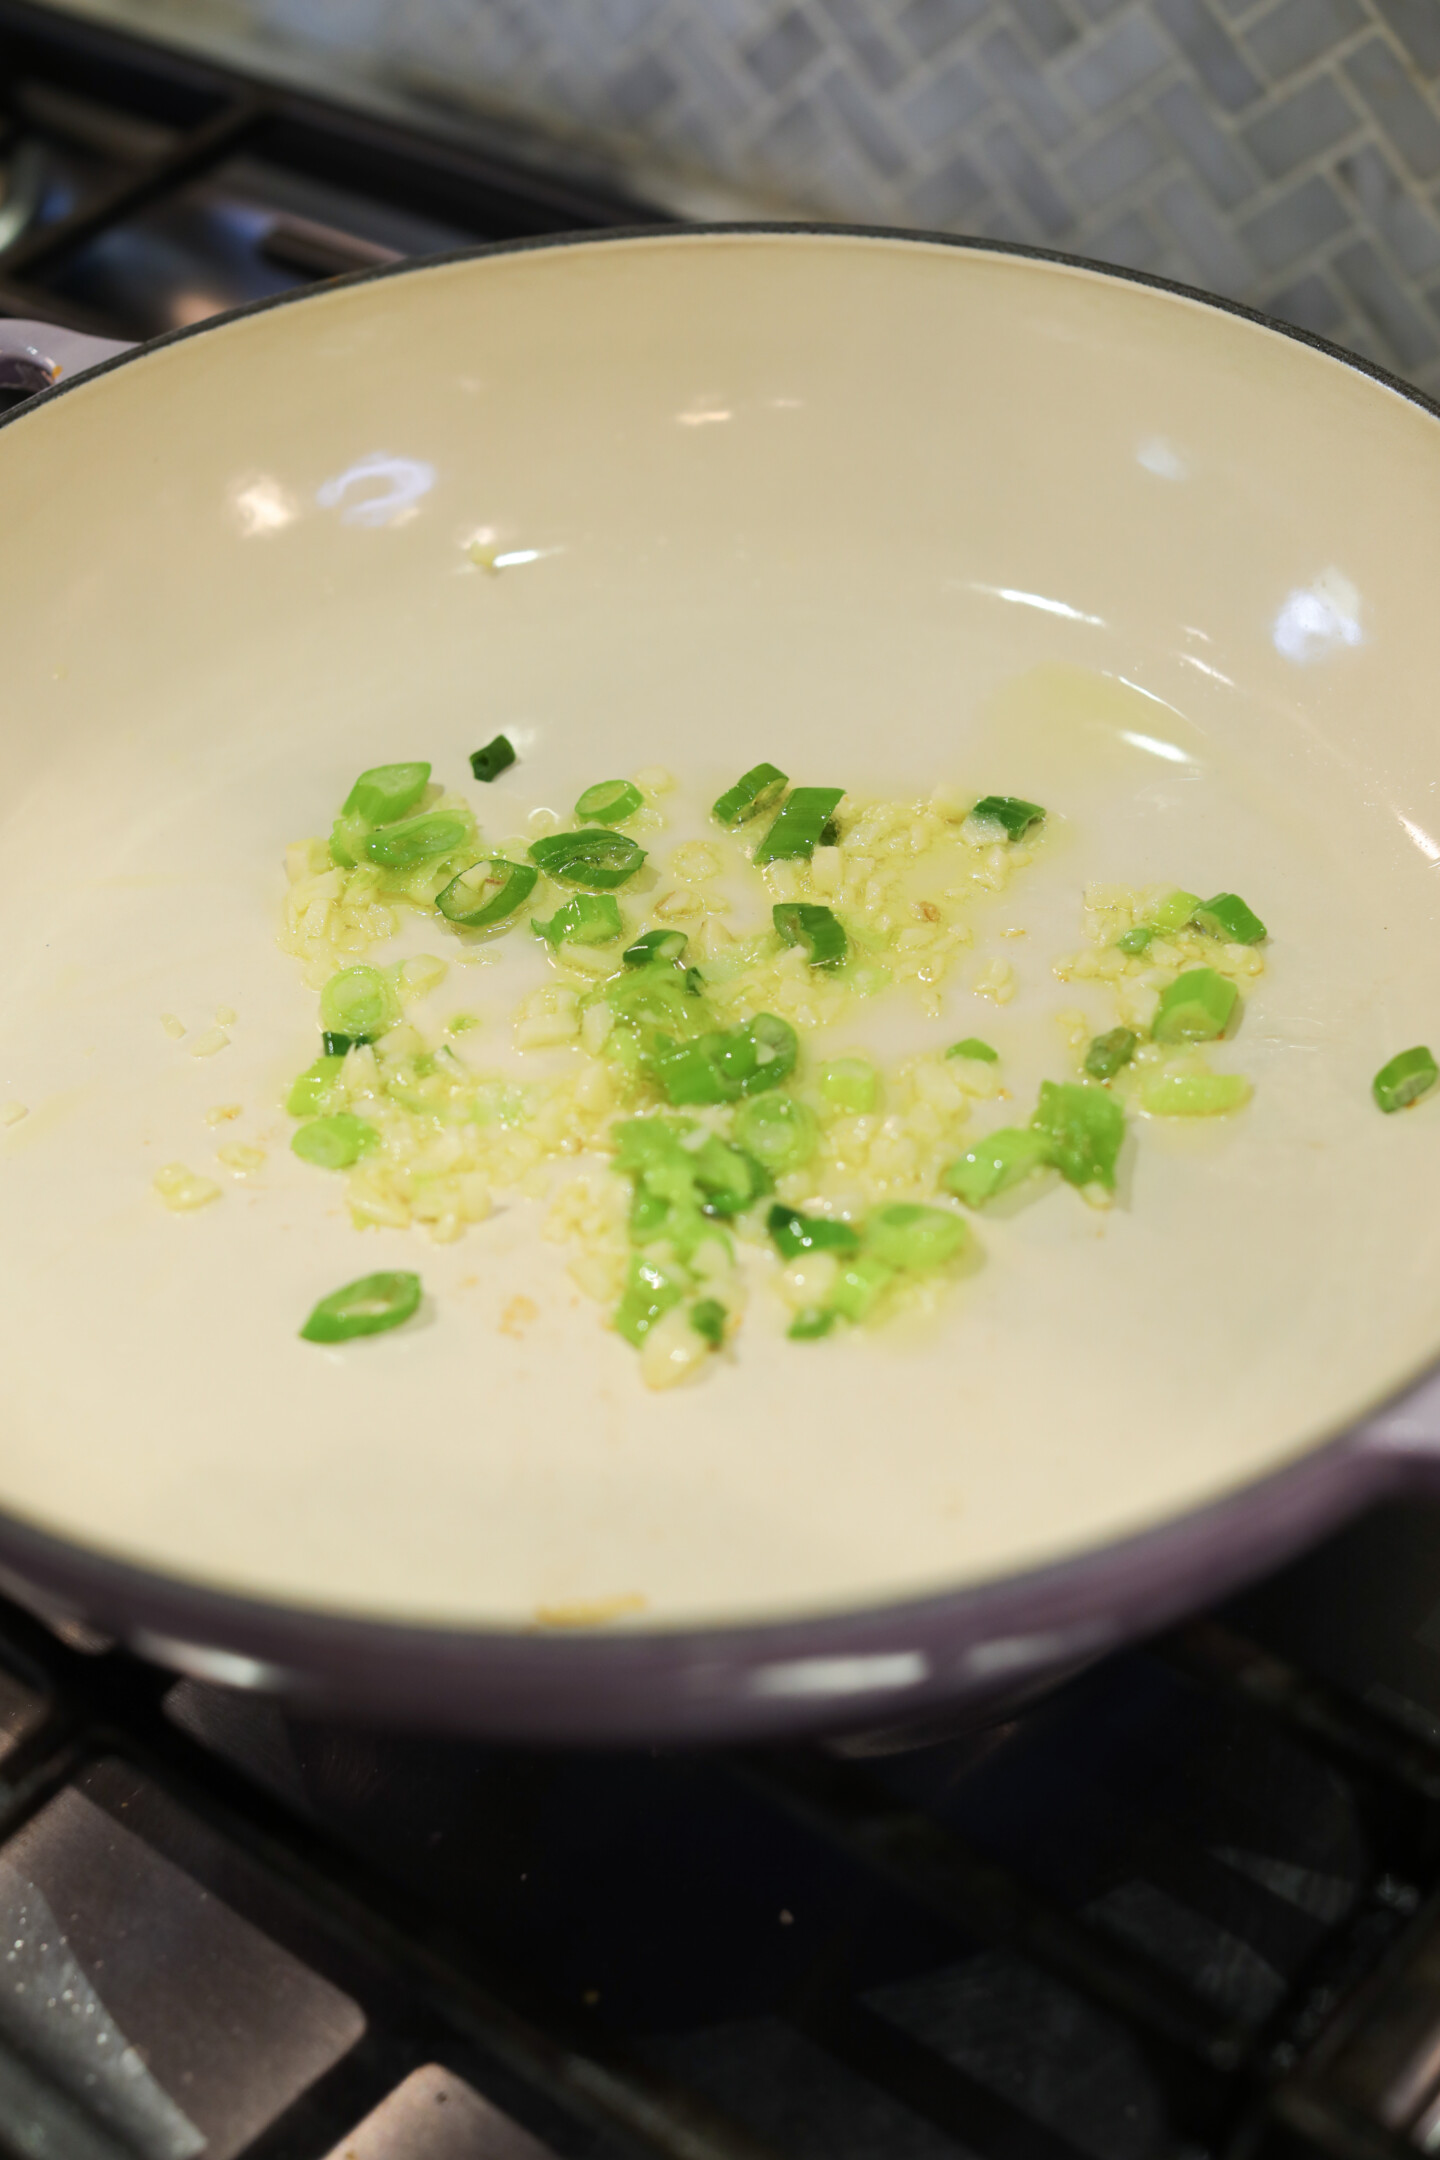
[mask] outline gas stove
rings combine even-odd
[[[979,1730],[871,1733],[824,1745],[700,1754],[548,1752],[338,1726],[314,1709],[171,1676],[79,1629],[62,1639],[20,1608],[0,1603],[0,2152],[51,2160],[566,2160],[1175,2160],[1362,2160],[1440,2150],[1440,1508],[1387,1506],[1239,1601],[1152,1645],[1103,1662],[1003,1722]],[[14,0],[0,0],[0,311],[140,339],[301,282],[488,239],[661,220],[662,213],[593,184],[261,82]]]

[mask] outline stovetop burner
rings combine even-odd
[[[14,1608],[0,1620],[0,2149],[164,2160],[481,2155],[494,2160],[615,2160],[626,2152],[692,2160],[775,2160],[1376,2160],[1440,2147],[1440,1508],[1387,1507],[1245,1598],[1154,1646],[1108,1660],[1009,1721],[906,1753],[865,1743],[700,1754],[547,1752],[342,1727],[267,1700],[166,1677],[119,1652],[70,1651]]]
[[[488,154],[468,145],[234,73],[22,0],[0,2],[0,311],[113,336],[144,339],[289,287],[391,260],[537,233],[665,221],[663,213],[620,194]]]

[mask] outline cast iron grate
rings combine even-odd
[[[1159,1658],[1193,1711],[1208,1697],[1277,1728],[1353,1796],[1366,1836],[1367,1882],[1341,1923],[1326,1929],[1262,2021],[1234,2016],[1199,1987],[977,1844],[939,1807],[914,1796],[928,1757],[849,1759],[816,1746],[747,1750],[699,1759],[704,1771],[839,1855],[870,1885],[921,1911],[942,1939],[1016,1956],[1122,2026],[1166,2103],[1165,2155],[1184,2160],[1382,2160],[1434,2149],[1440,2063],[1440,1756],[1235,1634],[1202,1622],[1160,1646]],[[26,1837],[61,1795],[81,1791],[168,1848],[216,1895],[252,1917],[285,1952],[361,2008],[362,2035],[241,2148],[246,2160],[309,2160],[353,2148],[346,2134],[418,2065],[437,2064],[495,2102],[520,2143],[494,2145],[496,2155],[667,2155],[669,2160],[760,2160],[802,2150],[742,2127],[587,2011],[488,1954],[475,1932],[224,1760],[166,1713],[181,1683],[119,1651],[82,1655],[9,1606],[0,1608],[0,1659],[31,1702],[0,1765],[0,1875],[28,1868]],[[992,2160],[1070,2160],[1097,2150],[1092,2136],[1043,2119],[900,2026],[858,1991],[845,1943],[821,1940],[777,2005],[782,2019],[842,2070],[937,2137],[912,2149]],[[85,2097],[14,2041],[0,2020],[0,2148],[112,2160],[148,2149],[85,2113]]]

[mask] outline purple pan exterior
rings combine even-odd
[[[249,1599],[121,1563],[0,1515],[0,1588],[65,1630],[117,1638],[156,1662],[212,1683],[282,1694],[312,1712],[534,1741],[685,1744],[922,1725],[948,1713],[981,1721],[1044,1683],[1229,1593],[1384,1496],[1440,1488],[1440,1377],[1430,1376],[1356,1431],[1318,1443],[1285,1468],[1204,1508],[1052,1566],[899,1604],[732,1627],[579,1631],[450,1629],[352,1617]],[[74,379],[127,364],[127,348],[0,320],[0,384],[43,385],[40,403],[65,395]],[[1371,365],[1252,311],[1140,274],[1084,262],[1079,266],[1186,296],[1309,344],[1439,416],[1430,400]],[[691,228],[698,231],[835,232],[1068,264],[1078,259],[1047,251],[864,227],[769,225]],[[610,244],[626,235],[610,231],[464,251],[477,257],[526,249]],[[335,283],[404,276],[424,264],[404,263]],[[305,304],[305,291],[259,302],[240,313]],[[205,336],[224,316],[156,341]]]

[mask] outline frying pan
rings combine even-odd
[[[635,1741],[890,1724],[1019,1688],[1210,1599],[1440,1459],[1440,1394],[1413,1389],[1440,1352],[1440,1106],[1382,1118],[1368,1084],[1389,1055],[1440,1033],[1439,432],[1433,407],[1370,367],[1243,312],[1146,279],[1011,249],[863,231],[745,228],[563,239],[399,267],[241,311],[91,368],[33,326],[8,326],[8,346],[60,379],[1,425],[0,1091],[29,1113],[0,1131],[0,1570],[12,1592],[209,1679],[323,1698],[333,1708],[513,1735]],[[1059,1006],[1107,1024],[1094,984],[1056,981],[1090,881],[1242,891],[1272,931],[1231,1061],[1255,1081],[1253,1105],[1229,1120],[1137,1120],[1109,1215],[1064,1190],[977,1225],[983,1261],[927,1326],[797,1347],[759,1297],[736,1350],[692,1387],[652,1396],[541,1230],[544,1201],[512,1190],[455,1245],[351,1225],[336,1185],[289,1153],[284,1088],[314,1053],[315,995],[275,940],[287,842],[324,831],[362,766],[418,756],[471,796],[489,841],[600,779],[658,763],[677,776],[669,840],[704,830],[703,805],[758,758],[861,795],[1021,793],[1052,812],[1035,867],[986,913],[939,1021],[880,998],[854,1042],[898,1056],[963,1034],[1002,1035],[1015,1096],[1062,1072]],[[427,1297],[417,1324],[332,1350],[299,1341],[297,1325],[321,1292],[384,1266],[418,1267]],[[189,1217],[167,1213],[150,1188],[162,1163],[214,1170],[208,1110],[231,1105],[265,1166]],[[537,943],[510,939],[463,983],[486,1055],[514,1067],[507,1015]],[[469,783],[466,754],[503,729],[521,757],[490,790]],[[1000,1011],[975,986],[1003,931],[1019,989]],[[221,1007],[236,1015],[216,1056],[191,1055]]]

